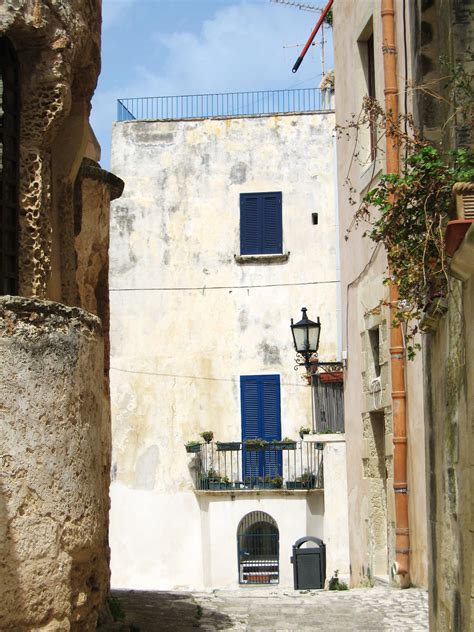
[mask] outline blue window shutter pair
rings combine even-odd
[[[268,193],[244,193],[240,195],[240,242],[242,255],[261,254],[277,254],[282,252],[282,192],[270,192]]]
[[[247,439],[262,438],[269,442],[281,439],[280,375],[265,375],[263,376],[241,376],[241,403],[242,437],[243,443]],[[249,477],[254,478],[269,476],[273,477],[282,472],[282,465],[281,452],[273,450],[267,451],[246,451],[244,445],[244,455],[243,462],[245,478]]]

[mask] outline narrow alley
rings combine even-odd
[[[125,616],[125,621],[98,628],[103,632],[113,631],[154,632],[168,631],[183,632],[199,629],[204,631],[225,630],[240,630],[286,632],[320,631],[331,632],[367,631],[382,632],[387,631],[420,632],[428,629],[428,603],[427,592],[419,589],[393,590],[378,586],[373,588],[362,588],[339,592],[310,590],[306,591],[295,591],[277,588],[267,589],[248,587],[237,590],[215,590],[211,592],[175,592],[113,591],[114,603],[119,603]]]

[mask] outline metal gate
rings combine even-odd
[[[241,520],[237,533],[239,584],[277,584],[279,580],[279,533],[277,524],[271,516],[262,511],[256,511],[248,514]]]

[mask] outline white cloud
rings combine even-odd
[[[137,3],[137,0],[103,0],[102,7],[102,18],[103,28],[109,28],[122,17],[123,17],[132,6]]]
[[[93,124],[104,151],[104,165],[108,164],[108,147],[112,122],[116,117],[116,98],[276,89],[292,87],[307,78],[306,87],[319,85],[320,62],[315,59],[315,48],[311,50],[297,76],[290,73],[300,49],[283,47],[294,44],[304,44],[314,25],[315,15],[290,8],[263,2],[241,0],[217,10],[212,18],[204,21],[193,31],[179,31],[164,33],[151,24],[148,33],[141,33],[133,45],[141,47],[140,64],[121,70],[119,87],[102,90],[100,84],[93,102]],[[133,0],[104,0],[104,7],[108,12],[107,19],[111,25],[127,19],[127,12],[139,10],[140,5]]]

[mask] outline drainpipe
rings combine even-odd
[[[392,385],[393,434],[394,452],[393,474],[394,482],[395,506],[396,558],[393,568],[393,573],[401,577],[403,585],[409,585],[410,540],[409,535],[407,475],[406,399],[405,382],[405,364],[403,340],[401,325],[390,327],[390,358]],[[386,165],[387,173],[399,173],[399,148],[397,140],[390,131],[390,119],[397,123],[398,115],[398,93],[396,63],[394,4],[393,0],[381,0],[381,7],[383,46],[384,84],[385,108],[387,115],[386,142]],[[390,283],[390,311],[391,323],[394,320],[398,298],[398,288],[394,283]]]

